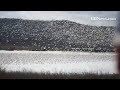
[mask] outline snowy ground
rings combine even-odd
[[[54,73],[58,72],[69,73],[80,73],[84,72],[95,73],[117,73],[116,66],[116,54],[114,53],[91,53],[75,52],[71,52],[53,51],[0,51],[0,66],[8,71],[17,71],[26,70],[36,72],[49,72]]]

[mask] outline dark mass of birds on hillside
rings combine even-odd
[[[114,48],[112,44],[112,39],[114,35],[115,29],[117,27],[109,26],[92,26],[81,24],[74,22],[66,20],[45,21],[43,20],[28,20],[9,18],[1,18],[0,21],[0,50],[24,50],[50,51],[81,51],[100,52],[114,52]]]

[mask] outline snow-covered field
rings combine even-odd
[[[116,54],[114,53],[96,53],[78,52],[73,52],[55,51],[0,51],[0,67],[4,68],[8,71],[17,71],[26,70],[36,72],[49,72],[53,73],[57,72],[70,73],[81,73],[85,72],[94,73],[117,73],[116,64]]]

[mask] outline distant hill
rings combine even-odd
[[[115,27],[111,26],[92,26],[81,24],[74,22],[66,20],[47,21],[33,20],[27,20],[17,19],[11,18],[13,19],[4,18],[0,18],[0,50],[36,50],[48,51],[46,50],[53,51],[83,51],[102,52],[113,52],[114,50],[114,48],[112,44],[112,39],[114,35]]]

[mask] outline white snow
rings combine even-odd
[[[96,73],[117,73],[116,64],[116,54],[114,53],[89,53],[75,52],[71,52],[53,51],[0,51],[0,61],[1,67],[6,69],[8,71],[19,71],[26,70],[36,72],[49,72],[53,73],[57,72],[70,73],[81,73],[85,72]]]

